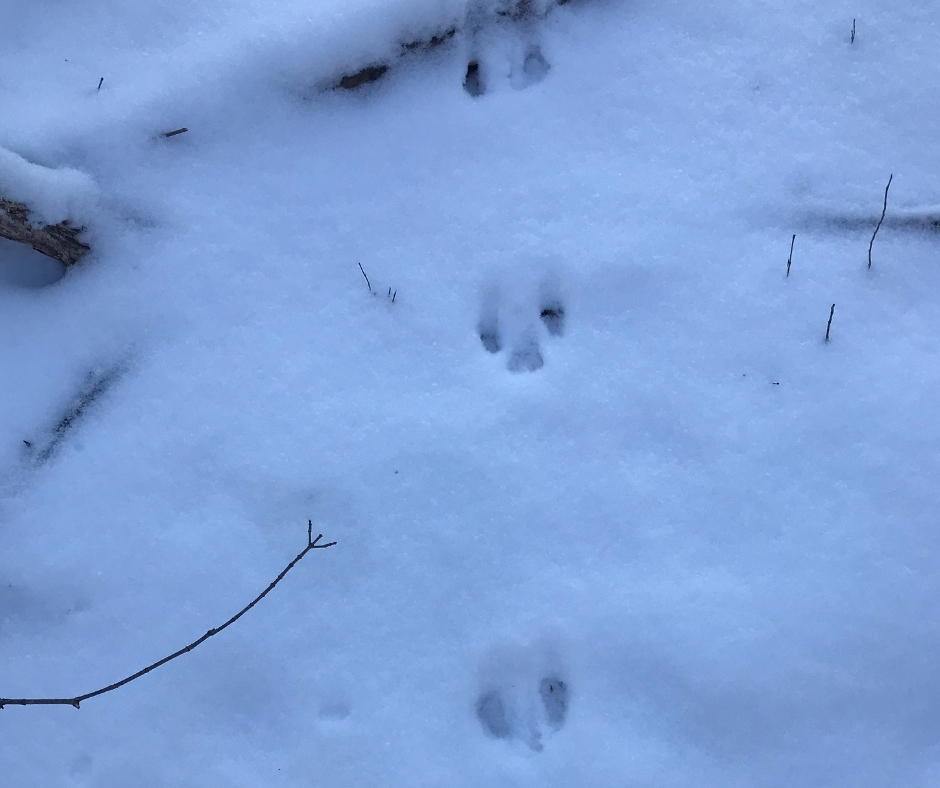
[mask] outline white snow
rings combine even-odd
[[[5,199],[26,204],[30,211],[31,224],[53,224],[69,219],[74,219],[93,210],[96,197],[95,185],[87,175],[71,168],[52,169],[29,162],[16,154],[0,148],[0,193]]]
[[[940,240],[924,217],[938,204],[937,21],[928,3],[568,2],[540,20],[497,17],[494,6],[456,2],[94,2],[5,4],[0,39],[0,147],[49,170],[85,173],[99,195],[86,217],[94,252],[50,287],[0,279],[0,697],[73,697],[121,679],[219,625],[261,591],[305,545],[307,520],[337,546],[308,556],[245,618],[183,657],[80,708],[9,706],[0,711],[0,764],[4,786],[722,786],[934,786],[939,776],[937,524]],[[341,75],[395,56],[384,79],[351,92],[330,90]],[[460,26],[446,45],[397,57],[401,44]],[[890,173],[889,211],[867,270],[867,249]],[[478,60],[485,93],[474,100],[461,86],[470,60]],[[539,319],[544,308],[564,310],[560,334]],[[566,692],[563,713],[543,682]],[[797,235],[790,277],[784,275],[792,233]],[[480,333],[498,337],[498,353],[485,349]],[[833,302],[831,342],[822,341]]]

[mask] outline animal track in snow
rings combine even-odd
[[[487,352],[496,354],[509,347],[507,369],[513,373],[533,372],[542,368],[545,363],[540,344],[540,328],[535,318],[536,314],[551,337],[560,337],[564,334],[566,313],[563,303],[553,289],[543,283],[538,301],[523,299],[506,299],[494,290],[485,297],[478,328],[481,343]]]
[[[525,89],[542,81],[548,73],[551,67],[538,45],[528,45],[520,59],[512,64],[509,76],[510,84],[517,90]],[[487,87],[485,78],[487,70],[481,64],[481,59],[474,57],[468,64],[463,86],[467,93],[474,98],[484,95]]]
[[[540,312],[540,318],[550,334],[554,336],[561,336],[564,331],[565,312],[563,306],[559,303],[554,302],[545,304]]]
[[[485,92],[485,88],[480,70],[480,66],[478,60],[473,60],[468,63],[467,70],[463,85],[464,88],[469,95],[473,97],[479,97]]]
[[[492,690],[485,693],[478,699],[476,709],[478,718],[485,731],[494,738],[503,739],[511,738],[513,731],[509,721],[505,704],[501,693],[497,690]]]
[[[567,716],[568,706],[568,688],[566,683],[557,676],[550,676],[543,679],[540,684],[539,692],[545,711],[548,724],[555,729],[559,729],[563,726]]]
[[[517,89],[524,89],[540,82],[545,78],[551,67],[538,45],[528,45],[525,50],[521,62],[514,65],[511,78],[511,84]]]
[[[544,361],[537,338],[533,333],[527,332],[525,336],[521,337],[517,342],[509,358],[507,366],[508,370],[515,373],[524,372],[534,372],[544,367]]]
[[[555,733],[561,730],[566,722],[570,701],[568,684],[555,673],[542,678],[538,685],[533,684],[519,693],[515,684],[486,689],[479,697],[476,704],[476,714],[485,733],[493,738],[505,740],[517,739],[522,741],[532,750],[538,752],[544,748],[543,737],[546,733]],[[537,694],[538,703],[533,702]]]

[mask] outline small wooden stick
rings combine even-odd
[[[854,44],[854,42],[856,35],[856,21],[853,17],[853,23],[851,33],[850,43]]]
[[[832,304],[826,330],[825,341],[827,344],[830,340],[830,330],[835,308],[835,304]]]
[[[792,255],[795,242],[796,234],[793,234],[791,241],[791,245],[790,252],[787,263],[786,275],[788,278],[790,271],[791,264],[792,262]]]
[[[888,193],[893,178],[893,174],[891,174],[885,190],[883,211],[871,239],[868,254],[868,268],[870,269],[872,265],[872,249],[875,238],[884,220],[886,213]]]
[[[187,132],[188,128],[184,127],[172,131],[166,132],[161,135],[165,138],[168,138]]]
[[[368,288],[370,293],[372,293],[373,292],[371,286],[371,284],[360,262],[358,264],[363,275],[367,283]]]

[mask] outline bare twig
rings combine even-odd
[[[795,242],[796,234],[793,234],[791,241],[791,245],[790,252],[787,263],[786,276],[789,276],[790,269],[792,261],[792,255]]]
[[[163,133],[161,136],[165,138],[169,138],[174,136],[188,132],[188,128],[185,127]]]
[[[370,293],[374,293],[371,287],[371,284],[360,262],[358,264],[363,275],[367,283],[368,288]]]
[[[208,639],[230,626],[256,605],[260,601],[279,583],[294,566],[312,550],[331,547],[337,543],[318,544],[322,534],[312,538],[312,521],[308,520],[308,544],[268,586],[265,590],[240,611],[220,626],[209,630],[197,640],[172,654],[121,680],[98,690],[71,698],[35,699],[37,698],[17,699],[0,698],[0,709],[7,705],[71,705],[78,710],[81,702],[114,690],[139,678],[178,657],[191,651]]]
[[[98,85],[97,90],[100,91],[102,85],[104,80],[104,77],[101,77]]]
[[[872,265],[872,249],[875,238],[884,220],[886,213],[888,193],[893,178],[893,174],[891,174],[885,190],[883,211],[871,239],[868,254],[868,268],[870,269]]]
[[[854,42],[856,35],[856,19],[853,18],[853,23],[851,33],[850,43],[854,44]]]
[[[835,308],[835,304],[832,304],[826,330],[825,341],[827,344],[830,340],[830,330]]]

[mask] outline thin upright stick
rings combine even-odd
[[[363,275],[367,283],[368,288],[370,293],[372,293],[373,292],[371,286],[371,284],[360,262],[358,264]]]
[[[790,271],[792,260],[792,255],[795,242],[796,234],[793,234],[791,241],[790,253],[788,259],[787,264],[786,275],[788,278]]]
[[[830,340],[830,330],[834,313],[835,305],[836,304],[832,304],[826,330],[825,341],[827,344]]]
[[[856,19],[853,18],[853,23],[851,32],[851,36],[850,43],[854,44],[854,42],[856,35]]]
[[[870,269],[872,265],[872,249],[875,238],[884,220],[886,213],[888,193],[893,178],[893,174],[891,174],[885,190],[883,210],[881,216],[872,236],[868,252],[868,268]]]
[[[219,627],[211,629],[194,642],[128,677],[98,690],[71,698],[41,699],[30,698],[26,699],[16,699],[0,698],[0,709],[7,705],[70,705],[77,709],[83,701],[114,690],[139,678],[174,659],[194,649],[202,643],[234,623],[266,596],[307,553],[314,549],[321,549],[333,546],[336,542],[321,545],[317,542],[322,538],[322,534],[312,539],[312,521],[308,521],[308,544],[269,585],[266,589],[245,607]]]

